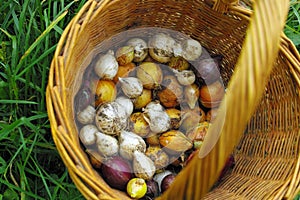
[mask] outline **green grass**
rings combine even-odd
[[[45,105],[45,91],[50,63],[58,41],[65,27],[82,6],[86,0],[73,1],[69,0],[0,0],[0,124],[0,199],[84,199],[72,183],[52,140]],[[300,51],[300,5],[299,1],[291,0],[291,6],[285,29],[287,35]]]

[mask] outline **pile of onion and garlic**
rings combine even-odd
[[[218,107],[225,93],[225,89],[220,76],[220,57],[212,58],[197,40],[189,38],[179,41],[166,33],[157,33],[146,39],[139,37],[131,37],[114,50],[109,50],[97,56],[95,60],[87,69],[84,75],[81,87],[75,98],[75,107],[77,124],[80,140],[89,156],[92,165],[110,186],[125,192],[132,198],[141,199],[153,199],[158,196],[168,188],[182,168],[186,166],[194,152],[200,148],[208,128],[216,116]]]

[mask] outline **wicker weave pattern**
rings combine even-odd
[[[255,20],[257,29],[248,33],[254,40],[247,40],[258,47],[249,45],[242,52],[249,60],[239,61],[237,66],[256,66],[251,73],[245,72],[242,79],[239,73],[236,79],[242,81],[236,87],[243,87],[248,84],[259,90],[253,92],[247,97],[244,92],[241,97],[246,99],[244,106],[250,103],[251,107],[238,107],[238,111],[247,108],[249,112],[240,112],[243,116],[244,122],[236,124],[231,123],[224,132],[228,136],[228,130],[238,130],[232,136],[232,140],[222,139],[215,149],[216,157],[205,157],[203,162],[199,162],[195,159],[184,171],[198,178],[188,180],[185,174],[181,172],[173,188],[179,188],[175,198],[198,199],[204,195],[215,181],[225,161],[226,155],[232,152],[233,146],[239,142],[234,151],[236,166],[215,189],[206,195],[205,199],[279,199],[283,197],[292,198],[300,188],[300,145],[299,122],[300,112],[299,107],[300,99],[298,94],[300,86],[300,57],[292,43],[281,33],[285,12],[283,8],[287,7],[287,0],[282,0],[274,2],[270,0],[261,0],[262,4],[257,5],[258,11]],[[78,131],[74,123],[73,99],[80,86],[83,72],[92,59],[89,53],[102,41],[110,36],[125,30],[141,27],[157,26],[183,32],[197,39],[213,54],[220,54],[224,56],[221,70],[223,81],[230,86],[234,68],[238,60],[248,25],[253,12],[228,1],[218,0],[212,8],[200,0],[191,1],[185,0],[180,1],[172,0],[161,1],[153,0],[121,1],[115,0],[111,1],[105,0],[99,1],[89,0],[64,31],[54,56],[49,75],[49,83],[47,89],[47,107],[54,141],[63,159],[76,186],[87,199],[129,199],[126,195],[109,187],[92,167],[78,140]],[[261,32],[262,27],[272,24],[274,19],[274,12],[279,10],[279,18],[271,32]],[[278,47],[280,51],[266,87],[264,85],[267,76],[270,72]],[[261,72],[256,68],[261,66],[269,67],[260,81],[255,74]],[[241,98],[227,99],[226,104],[238,105]],[[236,122],[240,116],[236,115],[225,119]],[[171,192],[166,194],[161,198],[174,199]],[[243,136],[241,135],[248,121],[248,125]],[[269,42],[261,44],[265,39]],[[281,34],[280,45],[278,39]]]

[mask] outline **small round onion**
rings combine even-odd
[[[120,47],[116,52],[116,55],[117,61],[119,64],[120,65],[124,65],[128,64],[132,62],[134,58],[134,48],[131,46],[122,46],[124,47]]]
[[[97,84],[95,95],[96,93],[95,107],[96,105],[96,107],[102,103],[109,102],[111,102],[115,100],[117,94],[117,90],[114,82],[110,80],[99,80]]]
[[[131,164],[121,157],[117,156],[111,158],[104,163],[103,163],[101,168],[102,176],[107,183],[112,187],[121,190],[125,190],[128,182],[133,177]]]
[[[163,73],[159,65],[156,64],[152,62],[143,62],[142,64],[137,67],[137,73],[136,75],[138,79],[142,82],[144,88],[149,89],[154,89],[160,86],[161,83],[163,79]]]
[[[223,84],[218,80],[211,84],[207,85],[204,86],[200,88],[200,98],[199,98],[202,105],[207,108],[211,108],[218,107],[222,100],[225,93],[225,89]]]
[[[136,62],[140,62],[144,60],[147,57],[148,53],[148,48],[147,43],[143,40],[139,38],[131,38],[126,44],[134,47],[134,57],[133,61]]]
[[[161,186],[161,191],[164,192],[169,188],[174,181],[176,176],[174,174],[170,174],[165,177],[164,178],[162,181]]]

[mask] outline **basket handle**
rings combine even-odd
[[[231,6],[236,5],[238,4],[239,0],[215,0],[215,4],[214,2],[212,9],[213,7],[213,10],[215,10],[221,13],[223,13],[227,11]]]
[[[253,6],[254,12],[253,12],[241,53],[238,61],[235,67],[235,71],[229,83],[227,92],[219,108],[217,117],[208,132],[198,156],[194,156],[188,165],[180,172],[171,186],[159,199],[184,199],[197,200],[203,197],[210,189],[217,180],[229,156],[240,140],[241,137],[264,92],[267,82],[280,48],[280,40],[286,17],[288,12],[289,0],[256,0]],[[236,1],[232,0],[217,0],[218,8],[224,8],[224,5],[230,7]]]

